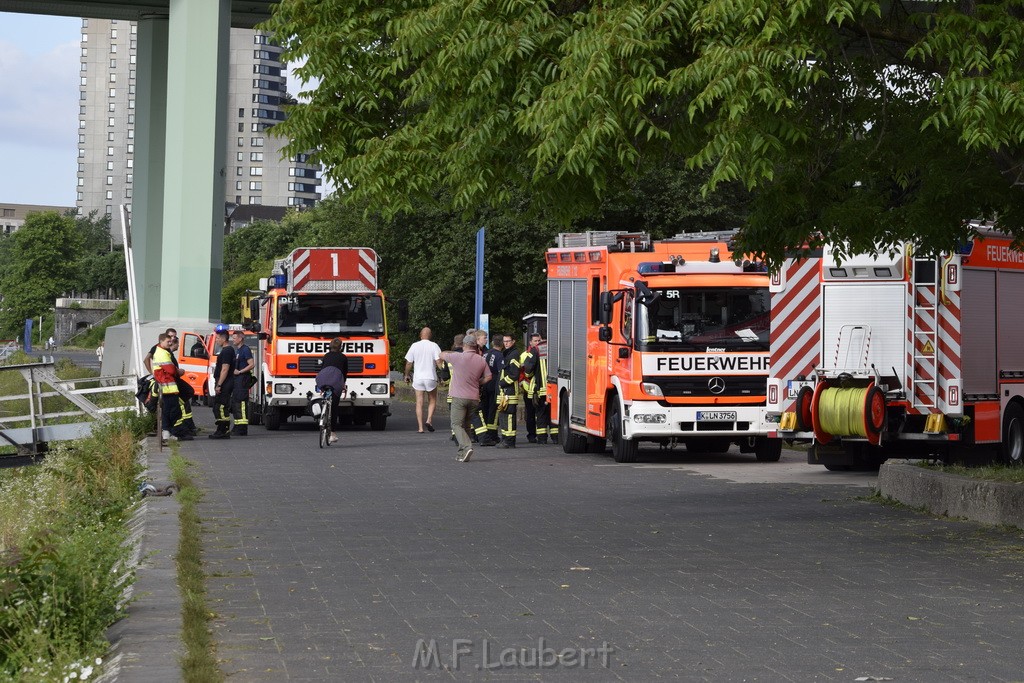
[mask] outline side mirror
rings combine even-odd
[[[264,332],[258,332],[257,337],[259,340],[264,341],[268,340],[270,337],[270,335]]]
[[[606,291],[600,293],[599,303],[598,320],[601,325],[606,326],[610,324],[612,319],[612,312],[614,300],[612,293]]]
[[[258,298],[254,298],[249,301],[249,315],[250,319],[254,321],[258,321],[260,317],[260,303]]]
[[[247,330],[256,333],[260,333],[262,329],[260,322],[251,322],[246,325]]]
[[[598,333],[598,337],[599,341],[606,342],[610,342],[612,339],[612,331],[610,327],[606,325],[604,325],[599,328]]]

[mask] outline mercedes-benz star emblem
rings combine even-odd
[[[709,380],[707,385],[710,392],[717,395],[725,391],[726,385],[725,381],[720,377],[714,377]]]

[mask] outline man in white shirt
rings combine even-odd
[[[437,393],[437,385],[436,362],[440,357],[441,351],[439,346],[431,340],[431,328],[424,327],[420,334],[420,340],[412,344],[406,355],[405,381],[411,383],[416,395],[416,414],[419,432],[423,433],[425,427],[428,432],[436,431],[432,425],[432,417],[436,407]],[[425,422],[423,415],[424,396],[428,399],[428,408]]]

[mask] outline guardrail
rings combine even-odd
[[[49,442],[77,439],[89,434],[95,421],[110,413],[140,409],[134,398],[137,381],[133,375],[63,379],[56,376],[52,362],[0,366],[0,373],[19,372],[27,384],[27,393],[10,396],[0,396],[0,446],[12,446],[20,454],[29,455],[44,452]],[[13,414],[26,409],[27,414]],[[95,401],[104,396],[110,397],[105,400]]]

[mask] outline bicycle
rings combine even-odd
[[[333,391],[332,387],[324,387],[321,393],[321,409],[318,426],[319,444],[319,448],[324,448],[329,446],[332,433],[332,407],[331,407]]]

